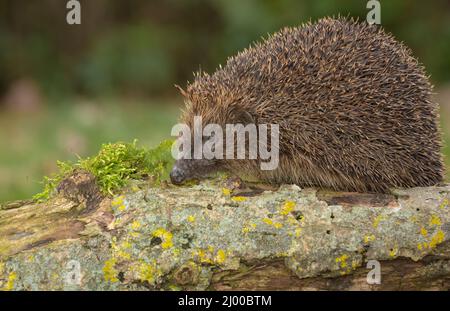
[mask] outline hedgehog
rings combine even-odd
[[[202,178],[216,171],[227,171],[236,176],[269,184],[296,184],[302,187],[315,187],[343,191],[386,193],[391,189],[435,185],[443,180],[443,172],[438,107],[432,100],[432,87],[423,67],[412,54],[411,50],[377,25],[341,17],[328,17],[296,27],[287,27],[231,57],[212,74],[198,72],[185,90],[179,87],[186,105],[181,117],[182,122],[192,127],[194,116],[201,116],[204,124],[279,124],[279,164],[275,170],[260,170],[260,159],[178,159],[169,174],[173,185],[195,178]]]

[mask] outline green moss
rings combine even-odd
[[[97,178],[97,182],[103,193],[112,195],[127,184],[130,179],[142,179],[150,177],[155,184],[159,184],[163,180],[167,179],[169,172],[174,160],[171,154],[171,149],[172,141],[168,140],[162,141],[156,148],[149,150],[137,146],[137,140],[132,143],[123,143],[123,142],[104,144],[96,156],[84,159],[80,158],[76,163],[68,162],[58,162],[59,172],[50,177],[44,177],[44,188],[42,192],[34,196],[34,199],[41,201],[46,200],[50,198],[56,187],[62,180],[76,169],[82,169],[91,173]]]
[[[49,199],[54,190],[61,180],[66,176],[72,172],[75,166],[69,162],[58,161],[57,164],[58,168],[58,172],[51,176],[44,176],[43,184],[44,186],[44,190],[36,195],[32,198],[40,202]]]

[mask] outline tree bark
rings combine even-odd
[[[341,193],[312,189],[301,189],[294,185],[284,185],[278,189],[245,191],[237,189],[224,189],[224,182],[218,179],[205,181],[195,186],[176,187],[171,185],[152,187],[142,182],[134,182],[118,196],[111,198],[100,193],[93,177],[86,173],[78,172],[59,184],[56,196],[44,204],[27,201],[5,204],[0,207],[0,288],[6,290],[184,290],[446,290],[450,289],[450,244],[449,185],[393,191],[390,195],[373,194]],[[380,269],[379,284],[368,284],[368,273],[375,270],[365,267],[373,259]]]

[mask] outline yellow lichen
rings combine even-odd
[[[223,195],[229,196],[231,194],[231,190],[227,188],[222,188],[222,191]]]
[[[113,257],[115,258],[127,260],[131,259],[131,255],[127,250],[131,248],[131,243],[127,241],[123,241],[120,245],[117,245],[117,240],[114,236],[111,243],[111,248],[113,253]]]
[[[124,196],[122,195],[115,198],[111,201],[111,205],[114,207],[117,207],[119,211],[123,211],[127,208],[126,207],[124,203]]]
[[[428,232],[423,226],[420,230],[420,234],[425,237],[427,236]]]
[[[123,204],[124,202],[124,196],[122,195],[123,196],[119,196],[115,198],[111,201],[111,204],[114,206],[119,206]]]
[[[173,245],[172,239],[173,237],[172,233],[168,231],[163,228],[159,228],[153,232],[153,236],[161,238],[162,241],[161,246],[164,250],[165,249],[172,247]]]
[[[339,264],[341,268],[343,268],[347,267],[347,260],[349,257],[348,255],[344,254],[342,256],[335,258],[335,262]]]
[[[290,215],[287,217],[288,224],[289,223],[291,225],[297,225],[297,221],[294,216]]]
[[[136,220],[132,222],[131,227],[133,230],[137,230],[141,227],[141,223],[137,220]]]
[[[209,253],[205,252],[206,251],[202,249],[198,249],[194,251],[193,250],[192,254],[194,257],[198,257],[197,258],[200,263],[204,263],[211,264],[213,263],[213,259],[212,261],[211,256]]]
[[[10,291],[14,289],[15,279],[16,281],[17,275],[15,271],[9,273],[8,278],[6,284],[4,288],[5,291]]]
[[[115,229],[116,227],[120,226],[121,222],[122,224],[122,220],[121,218],[117,218],[115,219],[108,225],[108,229],[111,230]]]
[[[50,282],[53,283],[57,282],[61,277],[57,272],[53,272],[50,277]]]
[[[117,257],[122,259],[127,260],[131,259],[131,254],[123,250],[119,250],[116,255]]]
[[[278,229],[282,228],[283,226],[283,224],[281,223],[275,222],[274,225],[275,228]]]
[[[242,202],[247,200],[247,197],[239,196],[235,196],[231,198],[232,200],[233,201],[238,202]]]
[[[217,252],[215,259],[215,262],[219,264],[221,264],[225,262],[226,258],[226,254],[224,250],[220,249]]]
[[[140,191],[139,187],[135,185],[134,184],[131,188],[132,191],[136,193],[136,192]]]
[[[386,218],[384,216],[380,214],[381,215],[376,216],[373,223],[373,227],[376,228],[377,228],[380,222]]]
[[[292,201],[285,201],[281,209],[280,214],[283,215],[288,215],[292,210],[293,212],[294,206],[295,208],[296,203]]]
[[[414,215],[410,217],[409,220],[414,223],[418,223],[418,220],[416,216]]]
[[[265,217],[267,218],[263,218],[262,221],[267,224],[269,225],[273,225],[273,223],[272,219]]]
[[[441,220],[438,216],[434,215],[432,215],[430,219],[430,223],[429,221],[430,226],[440,226],[442,224]]]
[[[449,199],[447,198],[446,197],[440,205],[440,208],[443,209],[449,206]]]
[[[156,270],[155,266],[145,262],[142,262],[139,267],[139,279],[144,282],[153,283],[155,279],[155,276]]]
[[[370,242],[375,240],[375,235],[371,234],[373,235],[368,235],[364,236],[364,243],[366,243],[366,244]]]
[[[129,241],[125,241],[121,243],[121,247],[125,249],[128,249],[132,247],[131,243]]]
[[[212,261],[206,257],[206,254],[204,250],[203,249],[199,249],[193,252],[194,257],[195,256],[197,256],[200,261],[200,262],[205,263],[209,263]]]
[[[167,233],[166,237],[165,235],[165,240],[161,245],[163,249],[165,249],[169,248],[173,246],[172,239],[172,235],[171,233]]]
[[[256,224],[254,223],[248,223],[248,224],[243,226],[242,231],[242,233],[247,233],[256,228]]]
[[[172,284],[168,286],[168,289],[171,291],[181,291],[182,289],[182,288],[176,285]]]
[[[390,249],[389,254],[389,256],[393,258],[394,257],[396,256],[398,252],[398,248],[397,247],[393,247],[395,248]]]
[[[445,234],[442,230],[438,230],[432,237],[429,243],[429,247],[432,248],[434,248],[439,244],[443,242],[445,238]]]
[[[340,268],[344,269],[340,271],[340,275],[346,275],[350,273],[352,272],[350,271],[357,269],[359,265],[358,260],[355,259],[351,261],[351,265],[349,267],[347,264],[348,255],[344,255],[343,256],[336,258],[336,262],[340,264]]]
[[[180,255],[180,251],[181,252],[179,248],[172,248],[172,252],[175,257],[176,255],[176,257]]]
[[[102,269],[105,281],[109,281],[113,283],[119,281],[117,277],[118,273],[116,269],[115,268],[116,260],[115,258],[111,258],[105,262],[103,269]]]
[[[226,260],[227,256],[226,252],[222,249],[217,250],[216,254],[214,251],[214,247],[208,245],[207,249],[199,249],[192,251],[192,255],[197,262],[205,264],[223,264]]]
[[[295,231],[295,236],[298,237],[300,236],[302,229],[303,228],[296,228]]]
[[[276,228],[279,229],[283,226],[283,224],[278,222],[275,222],[271,219],[266,217],[262,219],[263,222]]]

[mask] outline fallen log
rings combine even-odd
[[[193,186],[176,187],[171,185],[153,187],[143,182],[134,182],[119,195],[112,198],[101,194],[91,174],[78,172],[59,184],[58,194],[47,202],[37,203],[30,201],[2,205],[0,212],[0,289],[8,290],[307,290],[450,290],[450,215],[449,211],[450,185],[402,190],[393,190],[390,195],[374,194],[340,193],[288,185],[275,189],[239,193],[226,187],[221,179],[208,180]]]

